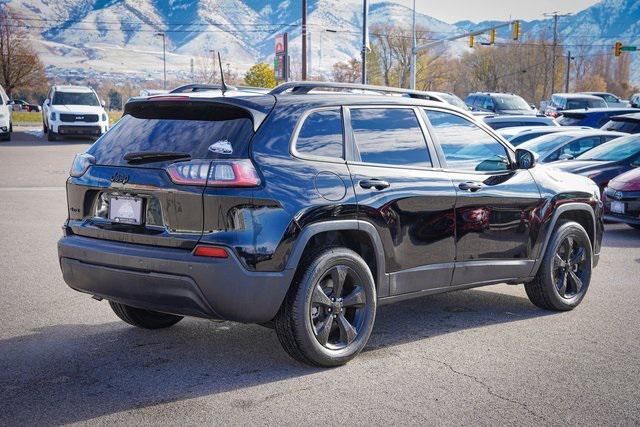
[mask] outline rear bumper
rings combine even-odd
[[[227,260],[193,256],[189,250],[155,247],[108,241],[72,235],[63,237],[58,243],[59,259],[65,282],[75,290],[139,308],[181,315],[221,319],[251,323],[269,322],[275,316],[285,296],[293,277],[293,269],[280,272],[251,272],[246,270],[232,252]]]

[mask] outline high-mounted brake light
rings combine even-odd
[[[225,248],[212,246],[206,246],[200,245],[195,248],[194,253],[195,256],[209,257],[216,258],[228,258],[228,254]]]
[[[151,101],[182,101],[188,100],[192,99],[188,96],[165,96],[161,95],[159,96],[154,96],[147,98]]]
[[[80,177],[84,175],[91,165],[95,164],[96,158],[90,154],[84,153],[80,153],[75,156],[69,173],[71,177]]]
[[[255,168],[249,159],[231,159],[227,160],[195,160],[184,162],[180,162],[169,165],[166,169],[172,181],[176,184],[219,187],[254,187],[260,185],[261,181]]]

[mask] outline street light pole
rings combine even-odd
[[[301,48],[302,60],[301,73],[301,77],[303,81],[307,79],[307,0],[302,0],[302,26],[301,33],[302,31],[301,40],[302,45]]]
[[[410,72],[411,76],[410,87],[412,90],[416,90],[416,67],[417,55],[416,46],[417,42],[416,37],[416,2],[417,1],[413,0],[413,8],[412,31],[412,46],[410,66]]]
[[[566,74],[565,89],[565,93],[569,93],[570,73],[572,56],[571,55],[571,51],[568,51],[567,56]]]
[[[368,29],[367,25],[368,11],[368,5],[367,0],[363,0],[363,22],[362,45],[362,71],[361,80],[362,84],[366,84],[366,69],[367,47],[367,43]]]
[[[163,45],[163,89],[165,89],[166,91],[167,86],[166,65],[166,37],[165,33],[161,32],[155,34],[155,36],[159,36],[162,37]]]

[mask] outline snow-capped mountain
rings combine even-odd
[[[211,60],[212,51],[220,51],[226,66],[241,74],[257,61],[272,61],[275,34],[288,31],[294,69],[300,54],[300,0],[0,0],[0,4],[7,5],[22,17],[50,75],[91,73],[95,74],[133,76],[144,79],[159,79],[162,72],[162,39],[157,33],[166,33],[167,53],[167,69],[170,75],[188,77],[193,65]],[[309,0],[308,24],[310,73],[327,73],[335,62],[359,56],[361,46],[362,0]],[[611,37],[620,35],[625,43],[640,44],[640,0],[605,0],[572,16],[561,19],[560,37],[568,42],[580,40],[591,45],[612,45],[616,41]],[[382,23],[410,26],[412,11],[394,0],[372,2],[369,16],[371,24]],[[480,28],[489,24],[464,21],[452,25],[423,14],[418,14],[418,24],[429,29],[435,37],[443,37],[473,28]],[[523,30],[532,33],[550,28],[551,20],[523,22]],[[634,62],[635,80],[640,82],[640,59]],[[460,49],[460,44],[452,44],[453,49]],[[507,30],[499,35],[508,37]]]

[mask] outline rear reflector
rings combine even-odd
[[[217,258],[228,258],[228,254],[226,249],[220,247],[208,246],[197,246],[194,251],[194,255],[197,256]]]
[[[172,181],[177,184],[219,187],[254,187],[260,185],[261,181],[255,168],[250,159],[232,159],[228,160],[196,160],[171,164],[166,169]]]

